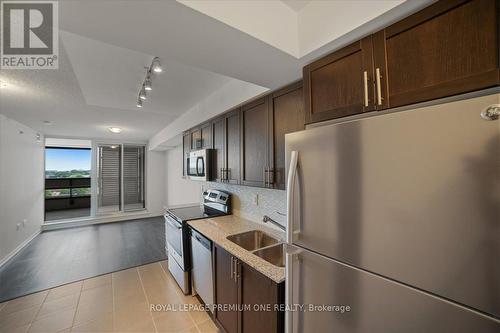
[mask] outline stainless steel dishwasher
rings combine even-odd
[[[198,294],[205,304],[210,306],[210,310],[214,300],[213,289],[212,260],[212,242],[201,234],[195,230],[191,229],[192,266],[192,280],[193,294]]]

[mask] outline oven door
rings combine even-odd
[[[166,226],[167,241],[169,249],[170,249],[169,254],[171,254],[180,266],[184,269],[183,250],[183,236],[182,223],[178,221],[167,213],[165,216]]]

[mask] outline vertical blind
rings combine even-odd
[[[123,174],[124,206],[125,210],[141,209],[144,208],[144,146],[124,146],[123,151]]]
[[[121,179],[121,151],[120,146],[99,146],[99,206],[103,207],[106,206],[116,206],[120,207],[121,195],[120,189]]]
[[[101,212],[108,212],[122,210],[136,210],[145,208],[145,146],[123,145],[100,145],[98,150],[99,154],[98,169],[99,167],[99,197],[98,204]]]

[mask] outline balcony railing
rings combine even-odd
[[[62,210],[90,208],[90,194],[91,178],[45,178],[45,211]]]

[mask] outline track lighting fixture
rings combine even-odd
[[[141,88],[139,92],[138,99],[136,106],[141,109],[143,105],[142,106],[143,101],[147,99],[147,95],[146,91],[151,91],[152,89],[152,81],[153,73],[161,73],[162,71],[160,60],[158,57],[154,57],[149,67],[145,67],[146,71],[146,76],[142,84]]]

